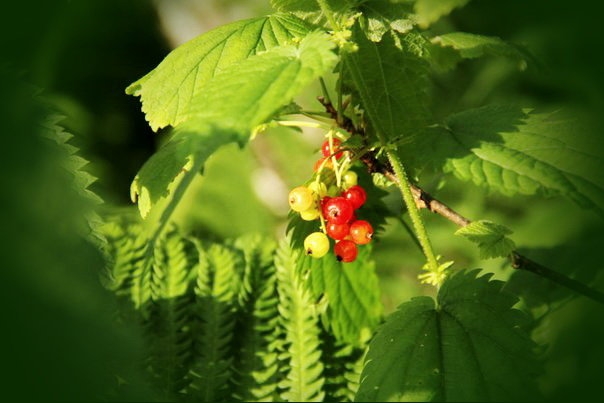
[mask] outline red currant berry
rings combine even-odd
[[[352,262],[356,259],[358,252],[357,246],[354,242],[347,240],[343,240],[336,243],[334,250],[337,260],[341,262],[348,263]]]
[[[366,201],[367,197],[365,190],[359,185],[356,185],[351,187],[343,193],[343,197],[350,202],[354,209],[360,208]]]
[[[322,209],[324,218],[329,222],[337,224],[343,224],[347,223],[350,219],[354,211],[351,203],[342,197],[335,197],[331,198],[325,202]]]
[[[350,226],[347,224],[337,224],[332,222],[328,222],[326,227],[326,231],[328,236],[335,240],[341,240],[345,238],[350,232]]]
[[[373,229],[370,223],[366,221],[362,220],[358,220],[353,222],[350,226],[350,234],[354,243],[359,244],[367,244],[371,241],[373,234]]]
[[[328,157],[339,150],[339,147],[341,143],[341,141],[337,139],[332,139],[332,146],[330,149],[330,144],[329,140],[325,141],[322,146],[322,153],[324,157]],[[344,152],[338,152],[335,156],[338,160],[342,157],[343,153]]]
[[[349,221],[349,224],[354,222],[357,221],[357,217],[355,213],[354,212]]]
[[[321,212],[324,214],[323,212],[325,211],[325,206],[332,197],[328,196],[326,196],[322,198],[320,202]],[[325,219],[325,216],[324,217]]]

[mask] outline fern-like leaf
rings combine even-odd
[[[275,244],[260,235],[252,235],[240,238],[235,243],[235,247],[241,249],[245,258],[245,271],[239,297],[240,310],[235,332],[235,342],[237,353],[233,368],[234,398],[243,401],[273,401],[277,399],[278,371],[278,346],[280,341],[278,329],[278,301],[276,273],[274,263]]]
[[[297,274],[296,266],[301,253],[293,250],[284,240],[279,248],[275,262],[277,269],[279,296],[279,311],[284,334],[283,352],[281,356],[284,364],[285,377],[280,384],[282,398],[286,401],[301,402],[322,401],[325,395],[324,389],[323,366],[321,360],[320,339],[318,323],[319,319],[309,291],[308,292]]]
[[[241,281],[240,277],[242,262],[240,256],[232,249],[221,245],[215,244],[204,250],[198,245],[200,259],[197,269],[197,277],[195,292],[197,301],[198,317],[200,321],[196,346],[198,357],[190,376],[192,380],[190,392],[195,400],[209,402],[228,400],[228,382],[232,374],[231,367],[233,358],[232,343],[232,337],[235,324],[236,297],[239,291]]]

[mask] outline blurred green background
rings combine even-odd
[[[2,13],[0,112],[4,142],[0,152],[0,192],[2,279],[1,305],[4,310],[2,376],[4,395],[42,399],[101,400],[148,397],[133,365],[138,353],[140,335],[126,324],[114,325],[112,297],[103,291],[98,278],[103,264],[100,254],[77,235],[78,200],[56,169],[56,158],[46,142],[35,136],[34,120],[44,112],[26,100],[38,92],[48,105],[66,116],[61,125],[76,136],[72,142],[91,163],[86,169],[100,180],[91,187],[107,204],[104,209],[129,206],[129,184],[139,168],[161,143],[166,133],[153,133],[145,122],[138,99],[124,95],[125,87],[157,65],[173,47],[221,24],[269,12],[268,0],[96,0],[76,1],[12,1]],[[513,63],[497,57],[463,63],[454,71],[434,77],[434,112],[438,116],[489,103],[511,103],[546,109],[565,107],[594,118],[598,126],[594,136],[601,136],[604,83],[600,50],[604,36],[600,4],[590,1],[512,1],[476,0],[432,27],[433,33],[464,31],[501,37],[529,48],[544,67],[539,71],[520,72]],[[309,178],[322,133],[274,130],[261,136],[243,151],[231,145],[210,158],[205,176],[197,179],[177,212],[177,221],[184,228],[207,237],[221,239],[253,231],[282,237],[285,232],[288,189]],[[540,382],[547,399],[591,396],[598,391],[598,380],[604,372],[604,308],[529,274],[513,273],[503,259],[480,262],[476,248],[462,238],[452,236],[455,228],[440,217],[424,215],[437,252],[461,268],[481,267],[510,282],[508,287],[524,297],[520,305],[538,317],[534,333],[549,360]],[[449,178],[424,178],[423,187],[468,217],[489,219],[514,229],[513,239],[529,257],[604,290],[601,254],[604,238],[601,218],[562,200],[533,197],[503,198]],[[398,219],[390,218],[384,234],[376,241],[375,253],[387,313],[412,296],[434,293],[416,280],[424,259]],[[313,99],[319,88],[312,88],[299,101],[313,109],[320,107]],[[394,213],[400,210],[398,195],[390,194],[385,200]],[[126,386],[120,381],[119,373],[133,380]]]

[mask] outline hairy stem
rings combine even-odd
[[[402,195],[408,211],[412,223],[419,242],[426,257],[430,271],[436,272],[438,269],[438,263],[435,255],[433,251],[431,243],[420,215],[419,209],[415,201],[406,172],[397,155],[393,151],[389,150],[387,152],[388,159],[394,171],[394,173],[399,180],[396,183]]]

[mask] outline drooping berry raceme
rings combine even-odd
[[[334,197],[326,201],[322,207],[322,212],[325,219],[329,222],[337,224],[344,224],[348,222],[352,216],[354,212],[354,210],[350,202],[343,197]]]
[[[306,237],[304,243],[305,253],[310,256],[316,258],[320,258],[326,255],[329,250],[330,246],[329,239],[324,233],[320,232],[314,232]]]
[[[328,140],[325,141],[322,146],[322,153],[324,157],[328,157],[337,152],[338,153],[334,155],[338,161],[343,155],[343,152],[338,152],[340,148],[341,141],[337,139],[333,138],[331,141],[332,143],[330,148],[330,141]]]
[[[370,243],[373,235],[373,229],[370,223],[366,221],[362,220],[358,220],[353,222],[350,226],[350,234],[352,241],[356,244],[366,244]]]
[[[314,200],[313,195],[310,189],[305,186],[300,186],[293,189],[289,194],[289,204],[291,209],[297,212],[301,212],[307,210],[311,208]]]
[[[347,223],[341,224],[337,224],[333,222],[328,222],[326,226],[326,231],[328,236],[335,240],[341,240],[347,237],[350,233],[350,227]]]
[[[356,258],[358,253],[358,249],[356,244],[352,241],[348,240],[342,240],[337,242],[335,246],[334,250],[337,260],[341,262],[348,263],[353,262]]]
[[[309,257],[320,258],[326,255],[330,248],[330,238],[336,241],[334,253],[338,261],[348,263],[356,260],[358,252],[358,245],[362,245],[372,242],[373,228],[369,222],[357,219],[356,210],[365,204],[367,197],[365,190],[358,183],[358,174],[348,168],[354,160],[348,151],[341,148],[342,141],[332,136],[339,134],[331,132],[328,139],[322,146],[323,157],[315,163],[314,169],[316,173],[314,178],[308,186],[300,186],[292,190],[289,196],[290,208],[299,213],[302,220],[311,221],[320,220],[321,231],[314,232],[307,236],[304,242],[305,252]]]
[[[356,185],[351,187],[343,193],[343,197],[350,202],[355,210],[361,207],[365,203],[367,196],[365,191],[360,185]]]

